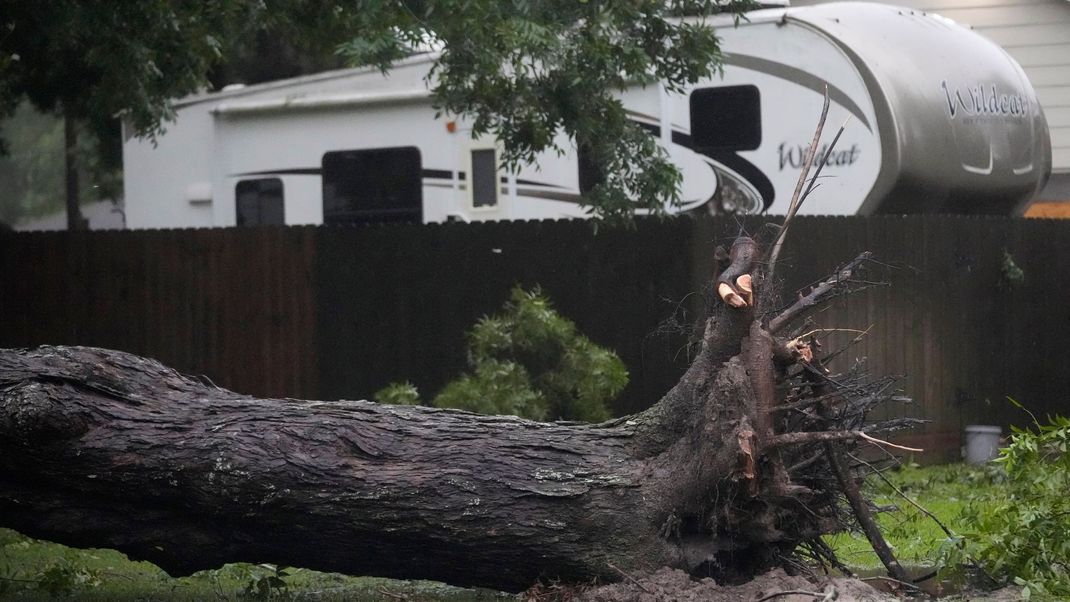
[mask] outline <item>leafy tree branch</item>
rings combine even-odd
[[[156,0],[125,3],[90,3],[68,0],[40,3],[0,0],[0,114],[9,114],[24,96],[41,109],[97,125],[121,116],[133,134],[150,138],[160,135],[175,114],[172,99],[204,89],[212,69],[236,52],[233,41],[258,30],[285,37],[312,54],[334,48],[354,64],[374,65],[385,72],[397,60],[417,50],[434,49],[438,54],[429,80],[438,110],[471,119],[473,135],[493,135],[505,144],[504,165],[514,169],[545,151],[566,152],[568,145],[583,149],[604,175],[585,200],[594,216],[627,221],[637,208],[659,215],[679,199],[680,175],[656,140],[632,122],[616,94],[631,86],[663,85],[674,92],[715,73],[723,61],[717,37],[703,19],[722,12],[740,16],[751,0],[623,0],[547,0],[542,2],[482,0],[361,0],[343,3],[305,3],[293,0],[187,2]]]

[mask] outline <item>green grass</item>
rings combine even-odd
[[[965,523],[960,515],[968,503],[983,504],[985,496],[994,496],[1003,486],[1004,477],[1001,469],[993,466],[977,467],[958,464],[940,466],[920,467],[909,465],[883,473],[894,486],[938,518],[946,527],[959,536],[968,534],[973,526]],[[885,536],[900,561],[907,565],[926,566],[936,565],[947,547],[955,544],[936,523],[913,506],[877,477],[867,479],[866,487],[869,498],[879,506],[895,505],[899,511],[879,513],[878,519]],[[846,533],[826,537],[826,541],[847,566],[862,570],[877,568],[882,566],[865,537],[860,533]]]
[[[428,581],[401,581],[369,577],[356,577],[299,569],[285,569],[286,590],[274,589],[245,591],[252,584],[275,573],[270,566],[238,563],[180,578],[173,578],[151,563],[132,561],[120,552],[103,549],[75,549],[58,544],[31,539],[11,530],[0,528],[0,600],[35,600],[72,599],[90,601],[179,601],[294,600],[379,600],[404,599],[413,601],[494,600],[511,599],[504,594],[487,590],[465,589]]]

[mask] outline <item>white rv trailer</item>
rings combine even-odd
[[[1033,89],[1019,65],[997,45],[939,16],[879,4],[846,2],[799,8],[758,10],[736,28],[726,19],[718,30],[726,56],[724,73],[677,95],[656,86],[630,89],[620,96],[632,119],[658,137],[684,175],[681,210],[777,214],[786,211],[827,88],[831,100],[826,139],[849,117],[849,122],[803,212],[815,214],[906,213],[935,212],[1017,214],[1043,186],[1052,168],[1048,128]],[[421,54],[400,63],[386,76],[369,69],[344,70],[194,96],[176,102],[177,120],[156,143],[127,136],[123,149],[127,224],[131,228],[373,222],[430,222],[575,217],[587,215],[578,201],[595,179],[578,153],[547,153],[515,174],[501,171],[495,140],[473,140],[464,120],[435,117],[425,78],[435,56]]]

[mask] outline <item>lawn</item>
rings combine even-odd
[[[450,587],[439,583],[344,576],[301,569],[285,569],[277,576],[273,566],[238,563],[180,578],[171,578],[151,563],[131,561],[118,551],[97,549],[81,550],[31,539],[10,530],[0,528],[0,600],[37,600],[68,596],[81,600],[164,600],[168,601],[273,599],[312,600],[495,600],[508,598],[497,592]],[[1003,486],[999,469],[953,465],[921,468],[911,465],[884,473],[892,484],[938,517],[956,535],[970,531],[968,527],[959,516],[966,503],[980,494],[992,493]],[[952,544],[941,528],[874,476],[867,483],[872,499],[879,505],[897,505],[901,511],[882,513],[879,518],[891,545],[905,565],[930,566],[938,561],[941,550]],[[863,571],[881,566],[863,535],[843,534],[826,538],[846,565]]]
[[[428,581],[402,581],[365,577],[352,577],[303,569],[281,569],[281,582],[271,582],[277,567],[238,563],[180,578],[173,578],[151,563],[132,561],[118,551],[102,549],[75,549],[53,543],[35,540],[8,529],[0,529],[0,600],[36,600],[66,598],[89,601],[139,600],[150,601],[198,601],[265,600],[270,599],[340,601],[345,600],[475,601],[512,599],[498,592],[459,588]],[[285,588],[275,587],[285,582]]]
[[[889,484],[872,475],[866,482],[867,495],[877,506],[895,506],[897,511],[880,513],[878,517],[882,530],[900,561],[906,566],[929,567],[939,563],[942,557],[954,557],[947,548],[956,544],[935,521],[916,508],[895,490],[900,492],[934,515],[940,522],[958,537],[971,533],[972,525],[967,524],[962,514],[969,502],[978,507],[999,493],[1005,482],[1003,470],[993,465],[977,467],[962,464],[922,467],[907,463],[900,468],[883,472]],[[846,565],[864,571],[882,566],[862,533],[845,533],[825,538]]]

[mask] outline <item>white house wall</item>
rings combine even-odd
[[[153,152],[146,152],[155,144],[149,140],[135,140],[124,144],[124,196],[126,208],[126,224],[128,228],[172,228],[177,224],[186,227],[212,227],[211,184],[214,136],[212,118],[205,105],[181,112],[182,127],[167,123],[167,134],[158,138]],[[131,177],[140,173],[153,173],[153,178]]]

